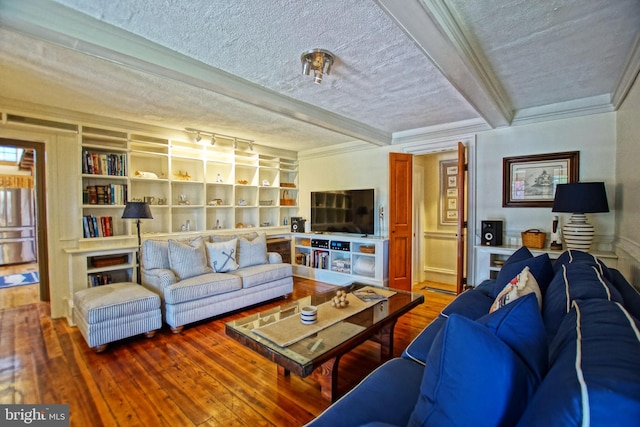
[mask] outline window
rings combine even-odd
[[[0,162],[4,163],[8,163],[17,164],[22,154],[23,149],[21,148],[14,147],[0,146]]]

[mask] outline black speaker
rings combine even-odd
[[[503,221],[499,220],[486,220],[481,222],[481,244],[485,246],[501,246],[503,241]]]
[[[292,217],[291,220],[291,232],[296,233],[304,233],[305,224],[306,220],[301,217]]]

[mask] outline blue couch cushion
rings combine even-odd
[[[563,319],[570,310],[572,301],[580,299],[604,299],[623,303],[622,297],[615,287],[602,276],[598,267],[587,263],[569,263],[562,265],[555,275],[543,297],[543,305],[542,314],[548,337],[550,342],[557,332]]]
[[[306,425],[310,427],[351,427],[365,425],[369,423],[378,423],[373,425],[383,425],[387,424],[401,426],[406,425],[412,412],[418,397],[424,369],[422,365],[406,359],[396,358],[383,364],[363,380],[358,386],[342,397],[316,418]]]
[[[548,360],[548,349],[546,333],[539,307],[535,294],[527,294],[492,313],[479,318],[477,322],[489,328],[519,356],[526,364],[539,382],[547,372]]]
[[[553,265],[554,273],[557,273],[563,265],[572,264],[578,264],[582,263],[594,266],[598,268],[601,275],[611,281],[612,276],[607,267],[600,259],[593,255],[579,250],[573,250],[569,249],[561,254],[555,261]]]
[[[427,356],[436,335],[441,330],[450,314],[458,314],[474,320],[488,313],[492,303],[493,299],[484,293],[476,290],[467,290],[458,296],[443,309],[442,313],[423,330],[410,344],[404,351],[402,356],[423,364],[426,362]]]
[[[418,401],[410,419],[409,426],[510,426],[516,424],[540,381],[520,357],[503,339],[510,342],[517,339],[513,332],[519,325],[524,331],[530,326],[518,323],[523,320],[515,313],[520,310],[527,311],[533,307],[537,313],[537,300],[524,297],[490,315],[480,323],[456,314],[451,314],[444,327],[436,338],[428,355]],[[507,315],[498,312],[508,309],[513,312]]]
[[[634,319],[621,304],[602,299],[573,301],[571,311],[564,319],[550,350],[550,369],[530,403],[519,423],[518,427],[541,426],[549,427],[586,426],[626,426],[637,425],[640,421],[640,370],[637,365],[640,352],[640,337],[638,320]]]
[[[611,276],[611,282],[615,288],[619,291],[624,301],[625,308],[637,319],[640,319],[640,294],[624,277],[617,269],[609,269]]]
[[[512,255],[505,263],[500,270],[496,279],[491,296],[495,299],[499,293],[503,290],[506,285],[523,270],[525,266],[529,266],[530,271],[537,281],[543,296],[548,286],[554,275],[553,266],[547,253],[535,257],[523,258],[526,252],[522,252],[515,260],[511,260],[522,248]]]

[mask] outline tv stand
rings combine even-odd
[[[346,285],[355,281],[380,286],[388,286],[388,240],[380,237],[371,237],[355,235],[325,233],[320,234],[316,233],[293,233],[294,255],[292,262],[294,275],[318,280],[329,283],[340,285]]]

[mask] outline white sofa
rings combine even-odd
[[[283,263],[280,254],[266,251],[266,235],[253,232],[241,235],[227,236],[197,236],[184,239],[170,239],[164,240],[150,239],[143,241],[141,259],[141,281],[143,286],[159,295],[161,299],[164,320],[174,333],[180,333],[184,325],[236,310],[290,294],[293,290],[292,268],[290,264]]]

